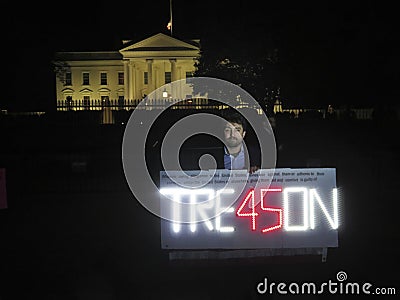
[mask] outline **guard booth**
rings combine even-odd
[[[246,170],[233,170],[185,171],[188,177],[177,171],[160,171],[160,201],[162,218],[161,223],[161,248],[168,251],[170,261],[179,262],[214,260],[220,261],[235,260],[262,259],[278,257],[320,257],[320,261],[326,262],[328,249],[338,247],[338,230],[340,223],[338,194],[336,184],[336,170],[332,168],[314,168],[296,169],[284,168],[271,170],[260,170],[253,174],[248,174]]]

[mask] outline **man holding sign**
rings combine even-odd
[[[260,166],[260,156],[259,151],[256,151],[255,147],[247,147],[244,141],[247,128],[247,122],[240,113],[236,112],[231,112],[223,117],[227,121],[224,128],[224,140],[225,144],[224,151],[224,168],[227,169],[234,170],[247,169],[251,173],[252,173],[258,170]]]

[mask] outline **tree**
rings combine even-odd
[[[279,72],[279,66],[278,49],[274,48],[264,48],[260,51],[243,56],[227,49],[222,49],[214,50],[210,48],[201,52],[201,56],[196,67],[198,68],[193,76],[200,77],[209,77],[221,79],[228,81],[239,86],[245,90],[264,108],[271,107],[275,101],[280,89]],[[196,88],[194,86],[194,93],[197,94]]]
[[[65,79],[66,73],[71,71],[70,67],[66,62],[59,60],[55,60],[53,61],[52,62],[53,70],[57,78],[64,84],[65,84],[66,78]]]

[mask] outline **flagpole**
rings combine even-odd
[[[170,27],[171,25],[170,33],[171,31],[171,37],[173,34],[173,28],[172,13],[172,0],[170,0],[170,25],[171,23]]]

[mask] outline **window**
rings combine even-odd
[[[165,72],[165,84],[171,83],[171,72]]]
[[[89,73],[85,72],[82,74],[83,82],[82,84],[84,85],[88,85],[90,84],[89,77]]]
[[[148,72],[144,72],[144,84],[147,85],[148,83]]]
[[[90,96],[84,96],[83,99],[83,106],[85,110],[88,110],[90,105]]]
[[[73,104],[72,100],[72,96],[67,96],[66,99],[66,106],[67,110],[71,110]]]
[[[72,73],[70,72],[66,72],[65,75],[65,85],[67,86],[71,86],[72,84]]]
[[[120,85],[124,85],[124,73],[122,72],[118,72],[118,84]]]
[[[100,84],[103,85],[107,85],[107,73],[103,72],[100,74]]]
[[[186,83],[190,83],[190,78],[193,78],[194,76],[193,72],[186,72]]]
[[[124,96],[118,96],[118,107],[120,110],[124,109]]]
[[[109,97],[107,96],[101,96],[101,100],[102,108],[107,107],[111,106],[110,105]]]

